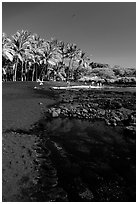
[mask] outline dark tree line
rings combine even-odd
[[[85,54],[82,50],[77,48],[76,44],[65,43],[62,41],[58,41],[57,39],[45,40],[41,38],[36,34],[31,34],[30,32],[22,30],[23,31],[18,31],[10,38],[3,32],[2,39],[2,71],[4,80],[21,81],[35,81],[38,79],[42,80],[45,79],[50,80],[48,79],[58,80],[56,79],[65,80],[75,80],[81,75],[81,71],[83,68],[87,69],[88,63],[88,59]]]

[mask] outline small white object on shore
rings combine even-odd
[[[43,82],[40,82],[39,86],[40,84],[40,86],[43,85]]]
[[[43,81],[42,81],[39,79],[37,79],[37,83],[41,83],[39,84],[40,86],[43,85]]]

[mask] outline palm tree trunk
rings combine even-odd
[[[39,80],[42,80],[43,81],[44,69],[44,65],[41,69],[41,71],[39,75]]]
[[[15,80],[16,82],[17,72],[17,68],[18,64],[16,62],[15,71]]]
[[[48,80],[48,64],[46,62],[44,73],[44,77],[45,75]]]
[[[34,76],[35,68],[35,63],[34,65],[32,75],[32,82],[34,80]]]
[[[18,57],[16,61],[15,72],[15,82],[17,79],[17,75],[18,63],[19,62]]]
[[[69,68],[68,72],[69,70],[68,76],[69,78],[70,76],[69,77],[70,74],[69,73],[71,73],[71,77],[72,77],[72,58],[71,56],[69,63]]]
[[[36,77],[36,82],[37,80],[37,63],[35,63],[35,67]]]
[[[53,80],[56,81],[57,72],[54,70],[53,73]]]
[[[17,70],[18,62],[17,60],[16,63],[12,66],[14,66],[14,72],[13,77],[13,81],[16,81]]]
[[[22,61],[22,65],[21,76],[21,81],[23,81],[23,63]]]
[[[25,61],[25,82],[27,78],[27,61]]]
[[[14,82],[14,77],[15,67],[14,69],[15,65],[14,63],[12,73],[12,79]]]

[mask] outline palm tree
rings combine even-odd
[[[78,61],[79,59],[79,65],[76,71],[77,77],[79,77],[83,74],[89,71],[90,71],[91,67],[90,69],[89,62],[90,61],[89,57],[85,54],[86,53],[81,50],[79,50]]]
[[[8,37],[7,36],[4,32],[2,35],[2,60],[3,58],[2,62],[3,70],[3,74],[7,75],[7,66],[5,66],[8,61],[12,63],[13,62],[14,54],[15,56],[15,51],[14,51],[11,39]]]
[[[4,32],[2,38],[2,53],[3,67],[3,74],[9,69],[14,72],[13,77],[13,81],[17,81],[17,71],[19,72],[21,77],[21,81],[30,80],[30,74],[31,76],[31,80],[37,80],[37,78],[42,79],[46,75],[48,79],[53,73],[53,78],[55,79],[59,77],[63,80],[70,77],[73,79],[82,72],[82,67],[86,71],[89,64],[88,60],[84,52],[77,48],[78,47],[74,44],[67,43],[66,45],[63,41],[59,41],[53,37],[50,41],[46,41],[40,38],[36,33],[32,35],[27,31],[21,30],[23,31],[17,31],[12,37],[12,39],[8,38]],[[66,68],[65,63],[66,59],[69,61],[67,71],[66,73]],[[9,66],[6,65],[13,65]]]
[[[11,39],[7,37],[7,36],[4,32],[2,35],[2,57],[4,57],[6,59],[10,60],[12,63],[13,60],[14,52]]]
[[[67,43],[66,47],[66,51],[65,54],[66,52],[66,57],[70,59],[69,62],[68,70],[67,71],[67,75],[69,76],[66,76],[70,78],[73,79],[73,71],[72,66],[73,68],[72,64],[73,66],[73,61],[76,55],[77,49],[77,48],[76,44],[71,44]]]
[[[29,73],[31,69],[31,67],[34,63],[34,56],[31,52],[30,49],[25,49],[25,52],[23,56],[24,60],[24,62],[23,66],[24,64],[23,69],[24,67],[23,72],[25,74],[21,74],[24,75],[24,79],[25,81],[29,80],[29,74],[31,73]]]
[[[3,74],[7,75],[6,76],[7,79],[7,76],[8,72],[13,73],[13,67],[7,65],[13,64],[13,60],[14,58],[15,52],[13,48],[12,40],[8,37],[7,36],[4,32],[2,35],[2,58]],[[11,69],[12,67],[12,71]]]
[[[14,73],[14,77],[13,81],[16,81],[17,77],[16,78],[17,72],[18,64],[20,61],[22,65],[21,68],[22,66],[21,75],[21,79],[23,82],[23,69],[24,57],[25,49],[29,49],[30,47],[30,42],[28,40],[29,36],[30,38],[30,33],[27,31],[21,30],[23,31],[17,31],[16,34],[13,35],[12,38],[13,39],[12,42],[14,49],[15,54],[14,55],[14,63],[13,67]]]
[[[81,64],[82,64],[84,68],[88,68],[90,59],[87,55],[86,57],[86,55],[82,50],[81,57]]]
[[[53,71],[52,67],[50,70],[49,67],[50,63],[50,59],[52,55],[53,50],[53,46],[51,46],[51,42],[49,41],[45,41],[42,43],[42,47],[41,48],[43,52],[42,59],[40,62],[42,65],[42,69],[40,75],[40,76],[42,79],[43,81],[44,76],[47,76],[48,79],[51,72],[52,69]]]
[[[61,61],[59,63],[58,68],[59,66],[58,72],[59,70],[58,74],[62,80],[66,80],[65,79],[67,76],[65,70],[65,65],[64,60],[68,57],[68,53],[66,48],[66,44],[62,41],[58,41],[58,48],[62,56]]]
[[[31,44],[31,48],[30,53],[34,56],[33,60],[34,64],[34,66],[32,74],[32,82],[34,79],[34,77],[37,81],[38,75],[38,67],[40,67],[42,62],[44,58],[45,53],[43,52],[45,51],[44,48],[45,40],[40,38],[37,34],[33,34],[30,38],[29,40]],[[34,75],[35,73],[35,76]]]
[[[44,67],[42,70],[42,73],[45,73],[47,77],[47,79],[50,79],[50,75],[53,74],[53,78],[55,79],[57,74],[58,66],[59,68],[58,64],[62,61],[62,54],[58,46],[58,42],[57,40],[52,38],[50,41],[45,41],[43,44],[42,51],[43,49],[43,61],[45,66]]]

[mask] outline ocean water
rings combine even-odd
[[[129,135],[126,135],[121,127],[110,127],[105,125],[104,121],[99,121],[91,122],[83,120],[63,118],[58,118],[51,121],[46,121],[45,125],[45,129],[47,133],[48,138],[47,143],[48,148],[51,150],[51,158],[57,170],[59,179],[59,185],[68,193],[69,201],[125,201],[135,201],[135,184],[136,176],[135,172],[136,168],[136,160],[135,162],[136,154],[135,139],[130,137]]]

